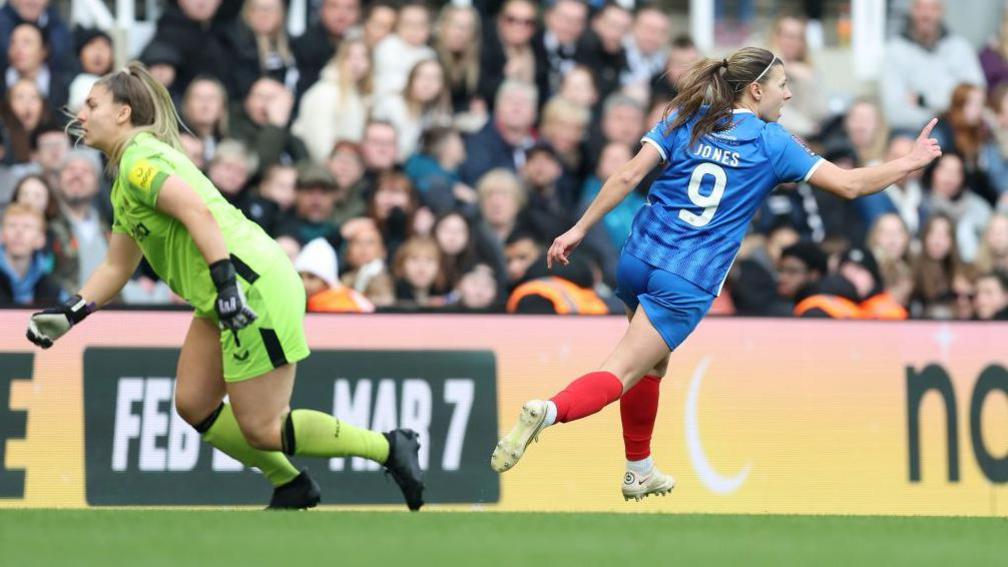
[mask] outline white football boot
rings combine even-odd
[[[676,483],[674,477],[664,474],[655,467],[649,473],[644,475],[629,471],[625,472],[621,488],[625,501],[633,500],[639,501],[650,495],[666,495],[672,491]]]
[[[545,420],[547,408],[547,402],[542,400],[530,400],[523,405],[518,421],[506,436],[500,440],[494,450],[491,459],[491,468],[497,472],[504,472],[510,469],[520,460],[529,444],[538,437],[542,430],[546,427]]]

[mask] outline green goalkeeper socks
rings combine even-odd
[[[388,440],[380,433],[352,426],[328,414],[314,410],[298,409],[290,412],[282,427],[281,436],[284,452],[289,455],[300,455],[318,457],[335,457],[358,456],[383,464],[388,458],[389,450]]]
[[[281,451],[265,451],[253,448],[247,441],[240,429],[230,404],[222,404],[218,410],[216,417],[212,416],[207,420],[212,422],[207,426],[197,428],[202,434],[202,438],[213,446],[246,465],[258,468],[274,486],[280,486],[294,479],[300,473]]]

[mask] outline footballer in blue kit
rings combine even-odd
[[[941,148],[929,135],[937,120],[925,124],[910,154],[876,166],[845,170],[816,155],[778,123],[785,102],[791,98],[782,61],[766,49],[745,47],[720,60],[704,59],[694,65],[680,82],[679,94],[669,103],[663,120],[644,136],[639,153],[607,179],[596,198],[573,227],[555,239],[547,254],[547,264],[564,263],[587,232],[632,191],[648,173],[661,164],[663,172],[651,186],[646,205],[637,214],[617,268],[618,295],[626,306],[630,323],[625,335],[598,369],[575,379],[550,399],[526,401],[513,428],[494,447],[490,466],[499,473],[509,470],[522,458],[530,442],[549,426],[585,418],[619,399],[626,459],[621,491],[626,500],[669,493],[676,484],[673,477],[658,470],[650,456],[650,442],[658,406],[659,385],[672,351],[693,331],[719,293],[752,218],[769,193],[780,183],[804,181],[848,200],[880,191],[941,155]]]
[[[748,109],[733,109],[731,128],[705,137],[691,148],[689,144],[690,133],[699,116],[675,128],[670,127],[674,115],[656,125],[641,141],[657,150],[667,168],[651,186],[647,204],[636,216],[619,265],[618,297],[633,311],[642,301],[649,318],[673,351],[696,326],[721,288],[752,218],[768,194],[780,183],[808,180],[823,160],[776,123],[763,121]],[[656,272],[664,272],[654,281],[650,275]],[[688,306],[678,305],[676,299],[688,302]]]

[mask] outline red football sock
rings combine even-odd
[[[620,398],[620,409],[626,458],[629,461],[637,461],[647,458],[650,454],[650,443],[658,409],[659,389],[661,377],[653,375],[646,375]]]
[[[607,405],[620,397],[624,386],[617,376],[609,372],[598,371],[589,373],[573,381],[562,391],[557,394],[551,399],[557,407],[557,422],[565,423],[583,418],[598,412]]]

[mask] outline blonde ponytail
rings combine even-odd
[[[131,110],[131,122],[135,133],[146,132],[162,142],[179,151],[183,151],[180,139],[180,127],[181,121],[170,94],[148,71],[142,63],[133,60],[124,68],[103,77],[97,82],[110,91],[115,102],[129,106]],[[109,166],[113,168],[117,167],[132,136],[121,141],[110,154]]]

